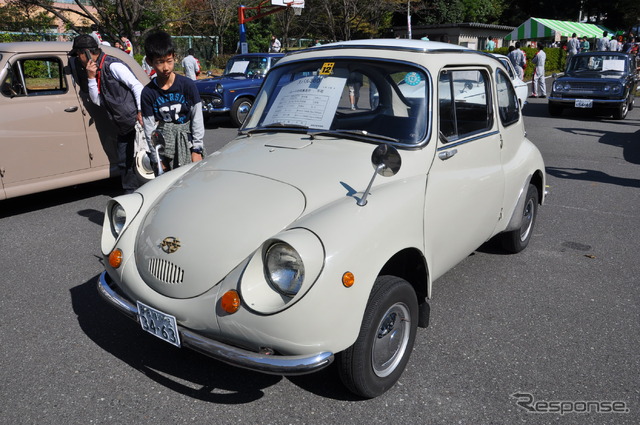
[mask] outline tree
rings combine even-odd
[[[183,6],[184,1],[160,0],[73,0],[79,9],[74,9],[63,3],[56,3],[51,0],[10,0],[16,5],[23,7],[34,7],[41,8],[61,20],[72,30],[79,33],[86,32],[91,23],[97,25],[104,36],[113,41],[118,40],[122,36],[127,36],[136,47],[139,39],[144,38],[148,32],[164,27],[172,23],[186,20],[190,14]],[[80,17],[79,21],[70,16]],[[82,26],[83,22],[88,26]]]
[[[52,24],[53,18],[39,8],[29,5],[22,5],[10,1],[0,7],[0,22],[2,22],[2,28],[4,31],[19,32],[46,33]],[[10,41],[13,37],[8,37],[5,41]]]

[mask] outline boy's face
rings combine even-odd
[[[175,55],[171,54],[163,57],[159,57],[154,59],[149,65],[154,69],[158,77],[165,78],[169,78],[172,73],[173,73],[175,64]]]

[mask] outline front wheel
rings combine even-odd
[[[232,121],[236,126],[240,127],[245,120],[252,106],[252,100],[248,98],[240,98],[235,101],[231,109],[231,117]]]
[[[416,294],[413,288],[406,280],[393,276],[381,276],[376,280],[368,301],[357,340],[352,346],[337,356],[337,361],[341,380],[350,391],[365,398],[371,398],[381,395],[395,384],[404,370],[413,348],[418,321],[418,306]]]
[[[630,99],[629,101],[628,97],[621,105],[614,110],[613,114],[613,118],[617,120],[621,120],[625,118],[626,117],[629,110]]]
[[[537,189],[534,185],[529,184],[522,214],[522,222],[519,228],[502,234],[502,245],[505,250],[512,253],[517,253],[525,249],[528,245],[532,236],[534,225],[538,210],[538,202],[539,198]]]

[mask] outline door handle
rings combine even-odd
[[[451,150],[442,151],[438,153],[438,157],[442,160],[446,160],[454,156],[458,152],[457,149],[449,149]]]
[[[69,107],[63,110],[66,112],[76,112],[78,110],[78,106],[72,106],[74,107]]]

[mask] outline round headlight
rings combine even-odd
[[[283,242],[276,242],[267,249],[264,255],[265,276],[272,288],[283,295],[290,296],[295,296],[301,288],[305,276],[304,265],[300,256],[294,248]]]
[[[622,92],[622,85],[618,84],[614,84],[611,89],[612,93],[613,93],[617,94]]]
[[[216,83],[215,91],[220,94],[222,94],[224,90],[223,85],[219,83],[217,85]]]
[[[120,204],[116,203],[111,210],[111,225],[113,233],[117,236],[119,235],[124,227],[126,220],[126,213],[124,209]]]

